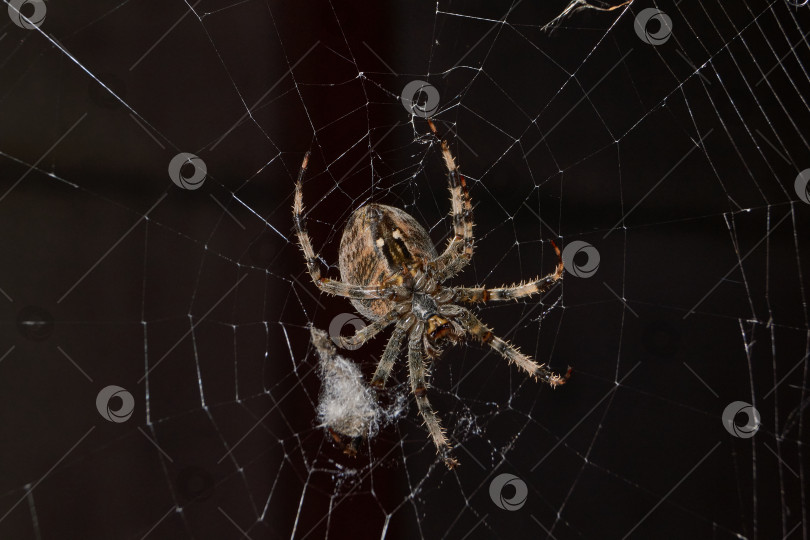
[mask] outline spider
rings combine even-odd
[[[426,230],[411,216],[399,208],[373,203],[358,208],[350,216],[342,234],[339,251],[340,281],[324,277],[302,217],[304,211],[302,185],[310,156],[309,151],[304,157],[296,183],[293,213],[296,235],[313,282],[324,293],[348,298],[354,307],[371,322],[352,336],[336,338],[340,346],[357,348],[392,324],[394,328],[371,380],[371,386],[383,388],[407,337],[410,386],[420,413],[439,455],[450,470],[458,465],[439,419],[428,399],[428,370],[425,359],[436,360],[448,346],[462,342],[468,334],[532,376],[554,387],[564,384],[570,375],[571,367],[564,377],[539,364],[499,337],[470,311],[456,303],[479,303],[504,301],[526,297],[550,290],[563,276],[563,262],[559,248],[551,241],[558,259],[555,270],[544,277],[507,287],[448,287],[441,284],[465,268],[472,258],[474,239],[471,201],[465,180],[459,171],[445,139],[440,139],[435,125],[428,119],[432,136],[441,141],[441,151],[448,173],[454,235],[443,252],[438,254]]]

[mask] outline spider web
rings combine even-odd
[[[4,329],[1,363],[0,538],[681,538],[808,538],[806,429],[810,326],[806,293],[809,137],[808,2],[761,0],[611,4],[594,2],[428,3],[371,6],[222,0],[86,2],[75,5],[48,2],[43,20],[0,23],[0,153],[4,267],[0,275]],[[475,308],[497,334],[559,372],[573,365],[573,379],[554,392],[474,343],[452,348],[433,364],[430,397],[463,466],[449,472],[437,456],[411,400],[404,353],[380,401],[405,400],[406,408],[349,458],[316,420],[322,382],[308,326],[326,329],[354,312],[347,300],[317,294],[292,233],[292,191],[303,153],[313,152],[304,188],[309,233],[334,278],[342,225],[355,208],[372,201],[401,207],[419,220],[441,250],[452,230],[444,164],[421,111],[428,110],[457,158],[475,206],[476,251],[471,265],[451,284],[498,286],[549,273],[557,260],[550,242],[582,248],[568,254],[564,283],[544,296]],[[391,330],[358,349],[341,352],[370,377]],[[34,19],[33,7],[3,0]],[[402,96],[413,80],[422,92]],[[758,411],[759,423],[738,410]],[[127,393],[135,404],[127,418]]]

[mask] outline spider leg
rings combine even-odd
[[[409,339],[409,370],[412,390],[420,413],[424,420],[439,455],[450,470],[454,468],[460,463],[452,456],[451,447],[440,424],[440,420],[432,408],[427,396],[427,370],[425,366],[421,345],[424,328],[423,323],[418,322],[411,331]]]
[[[441,145],[444,161],[448,171],[449,188],[451,193],[451,214],[453,221],[454,236],[449,242],[444,252],[430,263],[437,271],[441,280],[447,279],[457,274],[470,262],[473,252],[474,237],[473,232],[473,226],[472,205],[465,179],[459,172],[453,156],[446,140],[442,139]],[[437,130],[432,121],[428,120],[430,128],[434,135],[438,136]]]
[[[547,383],[553,387],[559,386],[565,383],[570,376],[571,367],[563,377],[550,370],[542,364],[537,363],[509,343],[494,335],[491,330],[485,325],[467,309],[461,308],[462,313],[460,317],[465,328],[471,335],[490,347],[497,352],[511,364],[515,364],[533,377]]]
[[[473,288],[463,287],[453,288],[455,300],[470,303],[476,303],[492,301],[504,301],[539,294],[550,290],[563,276],[563,262],[559,248],[552,242],[554,248],[558,258],[558,262],[555,271],[541,278],[509,287],[492,288],[480,287]]]
[[[383,318],[375,320],[370,324],[357,331],[351,336],[346,337],[342,336],[337,336],[338,345],[342,348],[349,348],[353,349],[361,346],[367,341],[371,339],[395,321],[398,315],[396,311],[392,310]]]
[[[298,242],[304,254],[309,273],[313,281],[318,288],[328,294],[358,299],[376,299],[383,298],[398,299],[405,295],[399,287],[387,286],[382,287],[354,285],[331,279],[322,276],[320,266],[304,223],[302,217],[304,207],[303,203],[302,184],[308,164],[310,155],[308,151],[303,160],[296,183],[293,210],[293,216]]]
[[[414,322],[416,317],[412,314],[409,314],[398,322],[391,335],[371,381],[371,385],[380,388],[384,387],[391,372],[394,364],[398,355],[401,350],[403,340],[407,332]]]

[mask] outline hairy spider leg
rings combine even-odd
[[[482,303],[492,301],[505,301],[530,296],[548,291],[563,277],[563,261],[560,250],[555,243],[551,241],[557,255],[558,261],[555,271],[541,278],[512,286],[495,288],[479,287],[472,288],[464,287],[457,287],[453,288],[455,300],[472,303]]]
[[[311,240],[306,230],[302,215],[304,210],[302,188],[302,184],[308,164],[310,153],[307,152],[302,162],[295,188],[293,211],[294,221],[298,242],[304,254],[310,276],[317,287],[328,294],[352,298],[363,299],[394,298],[402,291],[395,287],[361,286],[349,284],[322,276],[319,262],[312,246]]]
[[[414,323],[416,318],[413,314],[409,314],[398,322],[391,335],[371,381],[371,385],[381,388],[385,386],[397,357],[402,348],[402,343],[407,332]]]
[[[427,371],[424,360],[424,355],[422,349],[422,334],[424,330],[423,323],[419,320],[410,332],[408,345],[409,353],[409,369],[412,392],[415,397],[419,412],[424,421],[438,453],[442,458],[446,466],[451,469],[455,468],[459,463],[452,455],[451,447],[440,424],[440,420],[431,406],[427,396],[428,385],[427,380]]]
[[[485,325],[467,309],[461,308],[463,324],[471,335],[497,352],[511,364],[515,364],[533,377],[547,383],[553,387],[560,386],[568,380],[572,371],[570,367],[563,377],[552,371],[545,366],[534,361],[509,343],[498,337]]]
[[[472,258],[474,245],[472,204],[465,179],[460,173],[446,140],[442,138],[441,143],[443,157],[448,173],[449,187],[451,195],[451,212],[454,234],[443,253],[428,264],[437,270],[440,280],[445,280],[457,274],[467,266]],[[432,121],[428,120],[431,131],[435,136],[439,137],[437,129]]]

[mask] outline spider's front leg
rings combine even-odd
[[[539,364],[510,344],[497,336],[474,315],[469,310],[455,306],[459,308],[461,323],[471,335],[490,347],[497,352],[511,364],[515,364],[533,377],[547,383],[553,387],[563,385],[570,377],[572,370],[569,366],[566,374],[562,376],[550,370],[544,364]]]
[[[455,300],[470,303],[480,303],[492,301],[505,301],[540,294],[550,290],[562,279],[564,268],[560,250],[552,240],[551,244],[554,248],[558,258],[558,262],[555,271],[541,278],[509,287],[490,288],[484,287],[457,287],[453,289]]]
[[[460,463],[452,456],[451,447],[440,424],[440,420],[434,411],[427,397],[427,374],[422,347],[424,325],[420,320],[411,330],[409,340],[409,368],[412,390],[420,413],[424,420],[439,455],[441,455],[446,466],[450,469],[455,468]]]
[[[465,179],[460,173],[446,140],[442,138],[441,145],[443,158],[448,172],[449,187],[451,194],[451,214],[453,221],[454,236],[449,242],[444,252],[429,263],[438,273],[438,278],[442,281],[454,276],[467,266],[472,258],[474,241],[472,205]],[[431,131],[438,137],[438,132],[432,121],[428,120]]]
[[[401,300],[407,297],[407,293],[402,287],[388,286],[366,286],[349,284],[322,276],[320,265],[313,248],[311,240],[305,226],[302,215],[304,210],[302,188],[302,184],[308,164],[310,155],[308,151],[303,160],[296,183],[293,210],[294,223],[298,242],[304,254],[309,274],[317,287],[328,294],[358,299],[374,299],[385,298],[395,300]]]

